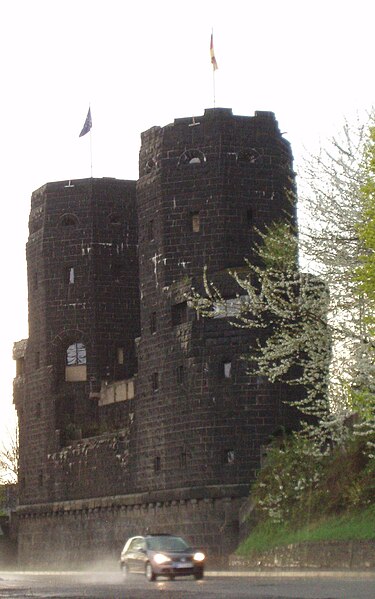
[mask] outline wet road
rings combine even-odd
[[[189,579],[183,579],[172,581],[160,579],[153,583],[148,582],[143,576],[132,576],[124,583],[118,573],[20,573],[0,572],[0,598],[27,599],[146,599],[154,598],[167,599],[230,599],[375,599],[375,573],[362,575],[334,574],[330,576],[286,576],[262,575],[237,576],[208,574],[202,582]]]

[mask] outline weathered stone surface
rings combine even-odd
[[[19,544],[21,562],[46,559],[52,547],[60,557],[72,553],[77,560],[92,554],[94,545],[117,552],[127,535],[161,523],[162,528],[185,534],[195,543],[222,554],[235,548],[238,537],[238,509],[259,466],[262,448],[279,427],[291,428],[298,424],[297,414],[283,403],[290,390],[250,376],[241,357],[256,338],[251,331],[232,328],[225,318],[198,319],[186,299],[191,287],[201,288],[203,268],[222,284],[226,297],[234,297],[237,291],[226,275],[226,269],[244,266],[243,257],[254,258],[255,230],[286,216],[295,224],[296,212],[287,195],[294,187],[290,146],[281,135],[273,113],[257,112],[254,117],[233,116],[231,109],[208,109],[201,117],[178,119],[164,128],[154,127],[142,134],[138,182],[105,178],[49,183],[32,194],[27,248],[30,334],[27,342],[16,346],[15,357],[20,362],[14,385],[14,399],[20,420],[20,475]],[[116,402],[114,393],[103,394],[106,383],[134,379],[134,396]],[[73,372],[69,367],[72,346],[76,352]],[[142,495],[142,503],[135,502],[134,495]],[[85,349],[85,362],[77,356]]]
[[[229,566],[235,569],[278,568],[293,568],[324,569],[363,570],[375,568],[375,541],[366,541],[331,541],[294,544],[261,553],[257,553],[249,557],[244,557],[233,555],[229,559]]]

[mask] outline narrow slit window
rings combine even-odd
[[[68,267],[66,267],[65,274],[65,279],[67,284],[69,285],[73,285],[75,282],[75,272],[74,267],[70,266]]]
[[[192,230],[194,233],[198,233],[200,230],[200,213],[198,212],[193,212],[191,215],[191,224]]]
[[[154,392],[158,391],[159,387],[159,376],[158,372],[154,372],[152,375],[152,389]]]
[[[157,327],[157,320],[156,313],[155,311],[151,313],[150,318],[150,330],[151,334],[152,334],[156,333]]]
[[[184,367],[183,365],[179,365],[177,368],[177,383],[181,385],[182,384],[184,383],[185,377]]]
[[[232,362],[230,361],[225,361],[223,364],[223,375],[225,379],[230,379],[232,374]]]
[[[152,220],[150,220],[147,225],[147,237],[148,241],[153,241],[154,239],[154,221]]]
[[[124,348],[122,347],[118,347],[117,350],[117,363],[123,365],[124,363]]]
[[[230,465],[234,464],[235,460],[235,452],[233,449],[229,449],[224,452],[224,463]]]

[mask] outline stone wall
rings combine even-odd
[[[358,570],[375,569],[375,541],[371,540],[367,541],[362,541],[339,541],[309,542],[281,547],[262,553],[255,553],[249,557],[243,557],[234,555],[230,556],[229,563],[230,567],[237,569],[253,570],[259,568],[288,568],[327,569],[333,570],[338,569]]]
[[[58,568],[92,566],[96,563],[111,568],[117,568],[120,553],[127,538],[134,535],[149,532],[166,532],[183,535],[193,545],[201,548],[208,554],[208,564],[224,563],[228,555],[235,547],[237,542],[238,524],[237,516],[241,499],[235,497],[237,491],[223,487],[212,487],[201,489],[174,489],[173,500],[170,493],[148,493],[125,496],[118,496],[78,501],[60,502],[44,505],[23,506],[19,511],[19,563],[26,568],[37,567]]]

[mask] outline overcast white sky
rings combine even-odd
[[[89,136],[78,138],[90,103],[92,112],[93,175],[136,180],[140,133],[154,125],[164,126],[179,117],[203,114],[204,109],[213,106],[213,82],[209,51],[210,34],[213,27],[215,52],[219,67],[216,73],[216,106],[231,107],[235,114],[253,115],[255,110],[273,110],[285,137],[291,142],[297,165],[305,148],[312,151],[338,130],[345,119],[370,109],[374,102],[374,29],[375,5],[373,0],[262,0],[230,0],[190,0],[183,2],[164,0],[104,0],[11,0],[0,3],[0,162],[2,170],[2,232],[0,254],[2,279],[0,357],[1,361],[0,424],[0,441],[13,426],[12,385],[15,370],[11,355],[13,341],[28,337],[25,248],[31,192],[47,182],[90,176]]]

